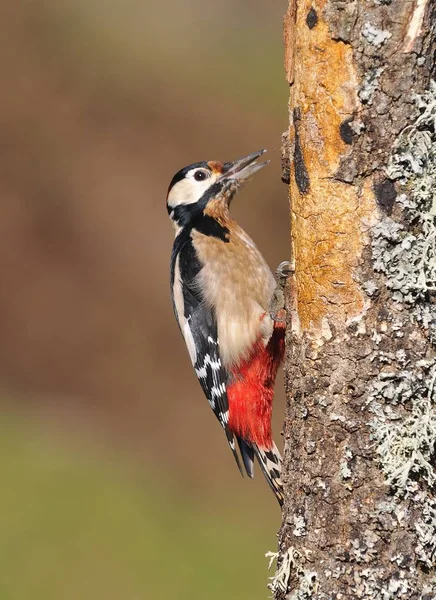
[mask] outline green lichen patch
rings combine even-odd
[[[411,404],[410,416],[404,418],[390,409],[382,411],[378,409],[378,416],[372,423],[372,436],[377,444],[377,452],[388,483],[399,491],[406,491],[408,481],[416,474],[431,487],[436,483],[436,473],[433,466],[435,452],[436,436],[435,388],[436,370],[436,365],[428,376],[430,380],[429,388],[426,387],[427,375],[423,369],[399,373],[397,377],[386,380],[379,377],[375,384],[375,388],[371,395],[371,399],[379,401],[378,407],[383,407],[382,402],[391,401],[395,404],[404,403]]]
[[[367,405],[374,416],[370,424],[372,438],[380,465],[393,494],[392,501],[377,509],[375,518],[384,523],[390,518],[399,521],[406,531],[413,532],[416,540],[414,551],[419,563],[427,569],[434,569],[436,561],[436,501],[434,493],[436,486],[435,456],[436,452],[436,360],[431,345],[436,345],[436,82],[432,82],[430,88],[424,95],[414,97],[418,116],[414,122],[403,130],[395,145],[386,170],[388,178],[395,182],[401,193],[396,199],[393,217],[385,217],[372,229],[372,249],[375,272],[383,273],[385,284],[398,308],[390,325],[392,337],[409,330],[412,323],[418,323],[430,342],[427,355],[421,360],[413,362],[408,347],[391,352],[386,347],[376,353],[381,370],[373,382]],[[422,600],[434,599],[435,586],[432,582],[422,596]],[[384,342],[381,328],[372,338],[378,346]],[[401,588],[394,590],[396,583],[392,582],[392,592],[401,598]],[[403,567],[403,557],[399,553],[396,564]]]
[[[387,484],[391,486],[394,495],[389,505],[378,507],[376,518],[385,522],[387,512],[405,527],[414,531],[416,538],[415,553],[420,563],[429,568],[434,568],[436,557],[436,501],[433,491],[436,485],[435,458],[436,434],[436,361],[424,361],[416,364],[414,370],[406,370],[384,377],[382,372],[376,380],[368,400],[370,410],[376,415],[370,425],[381,468],[385,475]],[[405,408],[408,416],[404,416]]]
[[[362,36],[371,44],[377,47],[383,45],[386,40],[392,37],[392,34],[388,31],[382,30],[367,22],[364,26],[362,30]]]
[[[385,274],[387,287],[393,291],[392,296],[395,301],[406,303],[411,309],[414,317],[421,326],[428,331],[432,342],[436,344],[436,167],[436,82],[432,81],[428,92],[415,98],[416,106],[419,114],[414,123],[404,129],[396,143],[386,170],[388,177],[404,186],[404,192],[396,199],[402,211],[403,218],[401,223],[387,217],[374,227],[372,246],[375,270]]]
[[[287,600],[309,600],[315,598],[314,594],[318,591],[318,578],[316,572],[303,568],[303,557],[295,548],[290,547],[282,556],[274,576],[270,577],[270,583],[268,586],[275,598],[278,593],[286,593],[289,588],[289,584],[292,573],[298,578],[298,586],[292,591],[291,595],[286,596]],[[268,568],[271,569],[272,565],[279,557],[279,553],[268,552],[265,556],[270,559]]]
[[[381,373],[376,380],[368,400],[369,408],[375,415],[371,425],[372,436],[381,467],[394,494],[391,501],[377,507],[374,517],[379,521],[386,524],[388,517],[400,523],[406,530],[413,531],[416,538],[414,552],[419,562],[427,568],[434,568],[436,557],[436,500],[434,496],[434,489],[436,484],[435,459],[436,429],[436,361],[423,360],[414,365],[414,370],[404,370],[397,373]],[[401,566],[401,557],[397,557]],[[408,416],[404,416],[406,409]]]
[[[372,104],[373,96],[375,91],[379,85],[379,81],[380,77],[384,70],[384,67],[379,67],[369,70],[363,79],[361,87],[358,93],[360,99],[362,103],[370,105]]]
[[[415,551],[421,563],[429,568],[433,567],[436,556],[436,499],[429,497],[421,491],[417,491],[414,501],[419,501],[422,507],[421,516],[415,523],[415,528],[418,538],[418,542]],[[435,589],[436,592],[436,584]]]

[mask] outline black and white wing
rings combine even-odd
[[[225,431],[227,440],[239,469],[243,473],[239,457],[237,453],[234,435],[229,428],[229,411],[226,387],[229,379],[229,374],[223,366],[220,358],[217,322],[212,310],[205,305],[194,279],[202,268],[196,256],[190,236],[185,238],[177,239],[173,249],[171,269],[171,278],[173,306],[176,317],[190,355],[192,363],[202,388],[214,413]],[[178,237],[182,237],[183,231]]]

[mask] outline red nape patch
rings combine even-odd
[[[219,175],[222,173],[223,167],[223,163],[218,161],[209,161],[207,164],[214,174]]]
[[[278,368],[283,358],[284,350],[285,323],[276,322],[273,334],[266,348],[261,340],[258,341],[253,352],[249,358],[231,371],[235,380],[227,389],[229,404],[229,428],[238,436],[263,448],[268,449],[272,447],[271,421],[274,386]]]

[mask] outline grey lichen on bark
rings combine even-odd
[[[285,22],[286,72],[290,87],[289,130],[284,147],[285,180],[290,184],[291,241],[295,272],[288,284],[288,316],[286,374],[287,403],[283,476],[286,496],[279,542],[278,570],[270,585],[276,599],[436,599],[436,497],[435,493],[436,375],[436,83],[436,0],[375,0],[290,0]]]

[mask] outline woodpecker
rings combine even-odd
[[[233,162],[200,162],[187,166],[175,174],[169,186],[167,197],[167,209],[175,231],[171,260],[171,291],[174,313],[188,350],[192,364],[208,402],[224,430],[230,447],[242,475],[243,471],[236,445],[237,441],[247,475],[252,478],[254,474],[254,457],[256,457],[268,483],[282,506],[281,456],[272,438],[271,419],[276,374],[284,353],[285,321],[276,279],[252,239],[230,216],[229,209],[232,199],[242,183],[269,162],[256,162],[266,150],[261,150]],[[281,263],[278,274],[283,280],[288,263]]]

